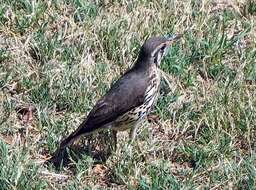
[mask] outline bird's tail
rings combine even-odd
[[[87,135],[92,133],[93,131],[93,127],[87,126],[85,122],[83,122],[76,130],[63,140],[61,142],[58,149],[53,153],[53,155],[50,160],[47,161],[51,163],[56,167],[60,167],[61,163],[64,162],[65,158],[66,160],[67,154],[66,148],[76,140],[82,135]]]
[[[82,135],[87,135],[93,132],[92,127],[90,127],[90,126],[85,123],[87,122],[83,122],[78,128],[67,137],[63,140],[61,142],[59,147],[60,149],[64,149],[71,144],[76,140]]]

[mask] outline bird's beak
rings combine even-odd
[[[175,35],[169,36],[168,35],[166,44],[169,45],[170,45],[180,39],[183,35],[184,34],[179,34]]]

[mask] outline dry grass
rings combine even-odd
[[[137,1],[88,1],[72,0],[66,1],[54,0],[50,1],[36,0],[0,1],[0,157],[0,183],[1,189],[115,189],[225,189],[254,189],[256,185],[256,107],[256,90],[255,86],[256,72],[256,3],[252,1],[179,1],[173,0],[160,2],[155,0]],[[77,161],[71,161],[72,167],[64,167],[60,172],[41,164],[56,148],[60,139],[75,129],[83,119],[95,102],[124,71],[133,64],[140,46],[147,37],[154,35],[163,35],[183,32],[190,29],[181,41],[174,45],[161,66],[164,73],[160,98],[153,114],[158,116],[158,121],[142,124],[136,142],[132,145],[127,144],[128,140],[126,132],[120,133],[117,149],[105,163],[95,164],[91,157],[84,155]]]

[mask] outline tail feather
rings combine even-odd
[[[76,140],[83,135],[88,135],[94,132],[97,128],[96,128],[92,126],[87,124],[88,123],[83,122],[79,127],[66,138],[60,143],[60,147],[64,148],[68,146],[74,142]]]
[[[66,148],[76,140],[82,135],[87,135],[93,132],[94,130],[95,129],[91,126],[85,124],[87,123],[83,122],[77,129],[66,138],[63,140],[61,142],[58,149],[55,151],[52,157],[48,162],[52,163],[55,167],[59,168],[60,167],[62,163],[64,163],[67,158],[68,154],[67,153]]]

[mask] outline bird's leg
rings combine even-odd
[[[114,147],[113,148],[115,152],[117,148],[117,132],[118,131],[114,130],[111,132],[113,133],[114,143]]]
[[[130,136],[130,141],[133,142],[135,140],[137,128],[138,128],[138,124],[136,124],[130,129],[129,138]]]
[[[138,123],[137,123],[131,128],[129,136],[130,136],[130,142],[131,144],[128,145],[134,144],[133,143],[134,142],[136,135],[137,129],[139,125],[141,122],[140,122]],[[143,151],[141,149],[139,145],[139,143],[137,140],[135,143],[135,147],[133,147],[137,149],[139,154],[141,154],[141,155],[143,159],[144,160],[145,160],[145,156],[143,155]],[[135,152],[133,151],[132,150],[133,146],[130,146],[129,149],[131,152]]]

